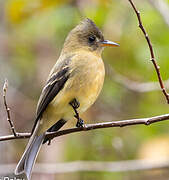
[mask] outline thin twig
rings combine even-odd
[[[7,121],[9,122],[11,129],[12,132],[15,137],[17,136],[17,134],[12,120],[11,119],[10,113],[10,109],[7,104],[6,97],[6,95],[8,87],[8,80],[6,79],[4,83],[3,90],[3,96],[4,104],[7,114]]]
[[[169,114],[165,114],[163,115],[146,118],[134,119],[126,120],[116,121],[100,123],[92,124],[88,124],[83,127],[77,128],[76,127],[74,128],[67,129],[54,132],[48,132],[46,133],[46,137],[50,140],[56,137],[65,135],[77,132],[85,131],[89,131],[95,129],[107,128],[114,127],[122,127],[136,125],[141,124],[146,125],[150,125],[150,124],[162,121],[169,120]],[[32,135],[29,133],[17,133],[17,134],[16,138],[14,135],[1,136],[0,138],[0,141],[5,141],[9,140],[18,139],[28,138]]]
[[[161,89],[166,98],[168,105],[169,103],[169,95],[166,90],[164,86],[163,81],[161,77],[160,70],[160,68],[157,63],[155,58],[154,51],[152,45],[152,44],[148,35],[143,25],[141,18],[140,13],[137,9],[132,0],[128,0],[135,12],[139,23],[139,26],[143,33],[148,44],[151,56],[151,60],[155,68],[158,78],[158,80],[160,84]]]
[[[121,85],[129,90],[141,93],[151,92],[153,91],[157,91],[161,90],[159,86],[159,82],[139,82],[132,80],[125,76],[119,73],[114,69],[113,68],[113,67],[108,64],[105,65],[108,76],[112,81],[117,83]],[[167,80],[164,81],[164,82],[166,86],[166,89],[169,89],[169,79]]]
[[[169,165],[169,160],[162,161],[152,160],[146,160],[142,159],[144,160],[129,160],[113,162],[99,161],[80,161],[70,162],[60,163],[46,164],[42,164],[40,163],[35,165],[35,172],[40,173],[50,173],[52,174],[61,173],[80,172],[84,171],[95,172],[123,172],[136,171],[151,170],[164,169],[168,169]]]
[[[106,162],[108,161],[78,161],[54,163],[36,163],[34,170],[34,173],[52,174],[61,173],[68,173],[88,171],[89,172],[127,172],[132,171],[155,170],[160,169],[158,170],[164,169],[164,170],[169,168],[169,161],[168,159],[159,161],[155,160],[148,160],[143,159],[139,160],[134,160],[116,161],[110,162],[112,161]],[[13,172],[13,170],[16,166],[16,164],[0,164],[0,174],[7,174]]]
[[[168,120],[169,120],[169,114],[164,114],[164,115],[147,118],[135,119],[118,121],[108,122],[92,124],[85,125],[84,127],[76,128],[72,128],[55,132],[47,133],[46,134],[47,138],[50,140],[56,137],[72,133],[76,132],[93,130],[94,129],[106,128],[113,127],[121,127],[134,125],[141,124],[147,125],[161,121]],[[136,12],[139,23],[139,26],[143,32],[148,43],[151,55],[151,59],[155,67],[157,73],[161,88],[163,91],[164,95],[165,95],[168,102],[169,104],[169,96],[166,91],[163,84],[160,73],[159,68],[155,60],[154,54],[151,42],[143,26],[141,21],[140,14],[131,0],[129,0],[135,12]],[[4,85],[4,95],[3,93],[4,99],[4,103],[7,111],[8,119],[14,135],[9,135],[0,137],[0,141],[3,141],[15,139],[29,138],[32,135],[29,133],[17,133],[16,135],[16,132],[12,122],[10,119],[10,112],[6,102],[6,98],[7,82]]]

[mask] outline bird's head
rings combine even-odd
[[[65,41],[63,49],[67,51],[86,50],[90,51],[95,52],[100,55],[104,47],[109,46],[119,46],[118,44],[107,40],[104,40],[104,37],[102,33],[98,27],[97,27],[93,21],[87,18],[86,18],[77,25],[68,35]]]

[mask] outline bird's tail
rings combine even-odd
[[[45,134],[43,134],[39,136],[37,136],[33,134],[30,139],[25,151],[16,167],[15,172],[16,175],[24,174],[26,175],[28,180],[30,180],[31,176],[32,169],[35,163],[35,161],[37,157],[39,151],[45,137]]]

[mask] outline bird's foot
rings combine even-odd
[[[74,109],[78,109],[80,105],[80,104],[75,98],[69,103]]]
[[[77,110],[79,108],[80,104],[75,98],[69,103],[73,108],[75,113],[74,117],[77,119],[76,127],[84,127],[84,122],[79,116],[79,114]]]
[[[84,127],[84,122],[80,117],[77,121],[76,126],[77,128],[82,127]],[[77,119],[76,115],[75,116]]]

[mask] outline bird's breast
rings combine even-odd
[[[69,66],[71,73],[70,71],[70,76],[66,83],[65,84],[64,88],[59,93],[50,104],[48,108],[48,109],[52,111],[53,116],[56,117],[61,117],[66,120],[72,119],[74,116],[74,111],[72,107],[71,107],[69,103],[75,98],[79,101],[80,105],[79,109],[78,107],[78,113],[82,113],[88,109],[96,100],[102,88],[104,80],[105,72],[104,65],[102,60],[101,57],[93,56],[86,55],[82,53],[82,55],[78,56],[78,55],[73,58]]]
[[[75,69],[74,67],[74,72],[72,72],[72,78],[71,76],[72,82],[72,87],[70,88],[76,99],[80,102],[79,113],[86,111],[96,100],[102,88],[104,80],[105,72],[104,65],[102,60],[101,57],[95,56],[86,56],[86,58],[80,59],[79,60],[77,63]]]

